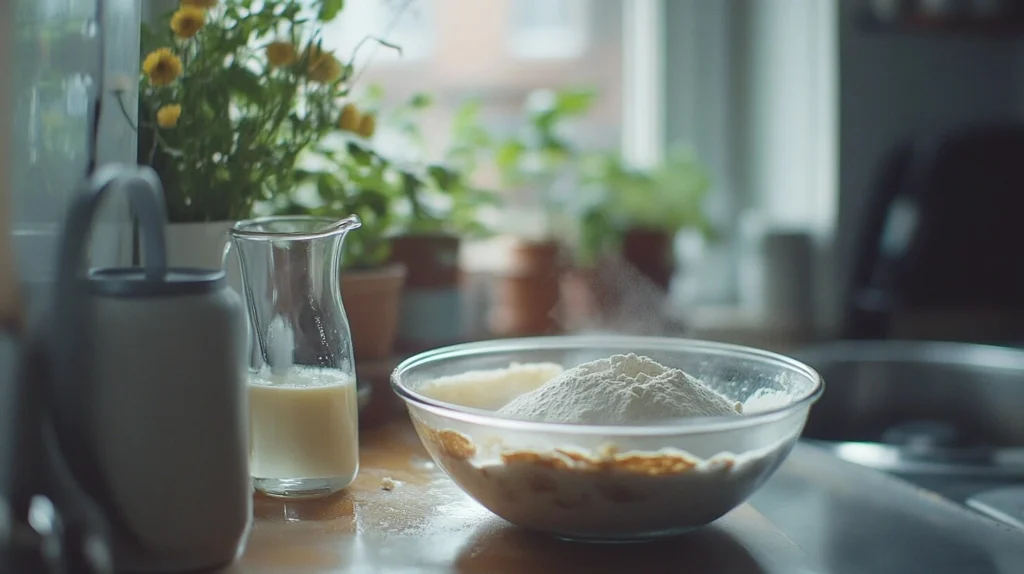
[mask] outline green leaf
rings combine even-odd
[[[335,19],[339,13],[343,10],[345,4],[344,0],[321,0],[321,5],[318,15],[318,19],[323,22],[329,22]]]
[[[349,142],[346,147],[349,154],[358,165],[367,166],[371,164],[373,159],[373,153],[370,151],[360,146],[354,142]]]
[[[424,109],[430,106],[433,102],[432,97],[428,94],[421,92],[413,95],[409,102],[409,106],[414,109]]]
[[[385,94],[384,88],[379,84],[374,83],[366,87],[363,99],[363,105],[371,107],[379,105],[384,98]]]
[[[453,126],[456,131],[468,129],[474,126],[478,123],[481,104],[479,100],[471,100],[460,106],[456,111],[453,118]]]
[[[373,39],[381,45],[396,51],[399,56],[403,55],[403,49],[398,45],[388,41],[381,38],[375,38]]]
[[[430,176],[441,190],[450,190],[453,183],[457,181],[457,174],[443,166],[434,164],[428,167],[427,170]]]
[[[317,191],[320,198],[326,201],[331,201],[337,197],[337,192],[340,191],[343,187],[340,182],[330,175],[325,173],[320,173],[317,178]]]
[[[402,181],[402,189],[410,203],[412,214],[415,219],[419,219],[423,217],[422,205],[420,201],[419,194],[423,187],[423,181],[418,178],[415,174],[403,171],[401,175]]]
[[[343,66],[342,72],[339,78],[335,83],[339,85],[347,83],[353,77],[354,73],[354,66],[350,63]],[[345,92],[347,95],[347,90]]]
[[[244,96],[251,102],[258,105],[262,104],[265,100],[265,87],[258,76],[248,69],[235,65],[224,69],[223,85],[229,86],[234,92]]]
[[[372,189],[366,189],[357,194],[352,200],[356,203],[361,203],[366,205],[378,218],[382,218],[387,215],[389,206],[389,200],[387,196],[380,192]]]
[[[299,19],[303,7],[301,3],[297,2],[289,2],[283,12],[283,17],[289,20],[300,24],[304,22],[304,19]]]
[[[587,89],[563,90],[556,95],[556,100],[554,111],[557,115],[566,116],[580,115],[586,113],[591,107],[596,98],[596,94],[593,90]]]
[[[525,146],[521,143],[517,141],[510,141],[503,144],[498,150],[496,154],[495,160],[498,166],[503,170],[512,170],[517,167],[522,156],[525,151]]]

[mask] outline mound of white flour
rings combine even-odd
[[[741,409],[740,405],[725,398],[682,370],[667,367],[649,358],[627,353],[589,362],[567,370],[540,386],[515,398],[498,410],[498,414],[515,419],[566,423],[599,424],[625,424],[648,423],[671,418],[706,416],[738,415]]]

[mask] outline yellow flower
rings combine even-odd
[[[206,9],[212,8],[218,4],[218,0],[181,0],[181,6],[187,6]]]
[[[358,127],[358,133],[361,137],[369,139],[374,135],[376,126],[376,119],[374,115],[370,114],[367,114],[362,117]]]
[[[172,31],[180,38],[192,38],[205,25],[206,12],[202,8],[186,5],[182,5],[173,15],[170,24]]]
[[[143,71],[148,78],[151,84],[155,86],[166,86],[173,82],[182,72],[182,61],[168,48],[159,48],[146,56],[142,66]]]
[[[347,103],[342,109],[339,121],[339,125],[340,129],[354,133],[358,132],[360,126],[362,121],[362,116],[357,107],[351,103]]]
[[[316,82],[325,83],[329,83],[338,79],[342,73],[342,64],[329,52],[323,52],[315,46],[311,46],[307,53],[307,72],[310,79]]]
[[[267,59],[271,67],[283,67],[291,65],[296,61],[297,55],[295,47],[290,42],[276,41],[269,44],[266,49],[266,53]]]
[[[171,104],[160,107],[156,114],[156,116],[158,125],[162,128],[173,128],[177,126],[181,113],[181,106],[176,104]]]

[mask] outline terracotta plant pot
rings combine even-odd
[[[461,240],[457,236],[441,234],[410,234],[393,238],[391,242],[391,260],[406,266],[406,276],[405,285],[408,290],[439,288],[450,288],[458,285],[459,273],[458,259]]]
[[[525,336],[557,333],[561,330],[557,312],[560,296],[561,255],[559,245],[553,241],[537,242],[521,241],[512,248],[510,269],[505,276],[499,278],[496,285],[495,303],[489,320],[491,332],[498,336]]]
[[[461,241],[457,236],[438,234],[417,234],[397,237],[392,240],[391,261],[405,265],[407,272],[399,319],[397,348],[403,351],[414,352],[457,342],[462,338],[462,307],[460,287],[459,256]]]
[[[352,333],[354,353],[357,364],[361,361],[376,361],[390,359],[393,353],[398,321],[401,294],[406,275],[405,267],[396,263],[379,268],[368,270],[346,270],[341,273],[341,284],[342,298]]]
[[[674,234],[666,231],[634,228],[626,232],[623,243],[623,258],[662,290],[667,292],[674,272]]]

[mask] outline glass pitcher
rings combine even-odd
[[[291,497],[325,495],[342,489],[350,484],[358,471],[358,403],[350,328],[341,299],[339,272],[342,244],[346,233],[361,226],[356,215],[338,221],[327,217],[284,216],[254,219],[237,223],[229,233],[239,258],[250,329],[249,401],[250,405],[250,471],[255,489],[269,495]]]

